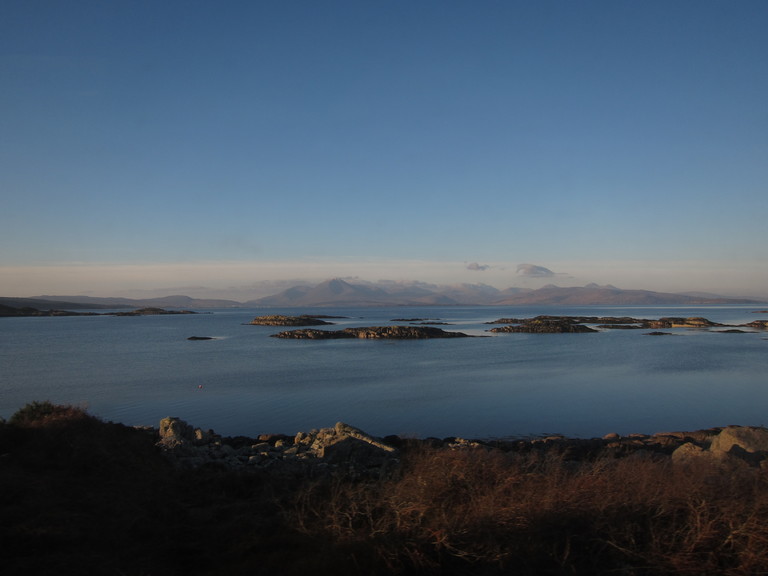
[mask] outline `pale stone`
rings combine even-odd
[[[195,431],[191,426],[181,419],[174,417],[167,417],[160,420],[159,432],[160,438],[163,439],[172,438],[178,440],[186,440],[191,441],[195,439]]]
[[[768,429],[760,427],[752,427],[730,426],[725,428],[713,439],[710,447],[710,451],[716,454],[727,454],[742,455],[745,453],[753,455],[757,455],[760,453],[768,453]]]
[[[673,451],[671,457],[673,462],[678,463],[688,461],[694,458],[698,458],[704,456],[705,452],[703,448],[690,442],[686,442]]]

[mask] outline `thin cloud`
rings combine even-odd
[[[474,271],[483,271],[491,267],[488,265],[482,265],[476,262],[473,262],[466,265],[466,269]]]

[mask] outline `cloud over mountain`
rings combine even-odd
[[[543,278],[552,277],[556,275],[553,271],[545,267],[532,264],[521,264],[517,266],[516,271],[518,275],[527,277],[538,278]]]

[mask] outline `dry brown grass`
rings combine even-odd
[[[322,535],[372,573],[658,574],[720,574],[739,575],[768,573],[768,485],[765,471],[740,465],[701,461],[684,466],[672,465],[669,460],[635,457],[575,463],[540,454],[523,455],[481,450],[454,451],[440,448],[409,455],[399,477],[376,483],[338,482],[313,486],[296,499],[296,520],[306,534]]]
[[[34,402],[0,428],[0,565],[9,574],[219,575],[248,574],[312,575],[456,574],[540,574],[731,576],[768,574],[768,471],[737,462],[696,461],[674,466],[668,457],[636,455],[571,461],[549,449],[520,453],[480,448],[455,450],[431,447],[419,442],[406,443],[401,467],[389,478],[365,481],[346,475],[311,478],[270,469],[246,473],[217,468],[178,471],[165,461],[147,433],[93,418],[80,409]]]

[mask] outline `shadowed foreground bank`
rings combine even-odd
[[[252,466],[230,467],[224,458],[202,460],[198,452],[215,444],[230,454],[252,439],[185,440],[175,432],[139,429],[103,422],[74,407],[33,402],[0,426],[0,563],[4,574],[340,574],[752,574],[768,572],[768,471],[760,462],[762,455],[730,447],[717,457],[713,439],[711,445],[651,449],[641,444],[606,442],[512,442],[493,446],[481,443],[387,438],[386,457],[367,467],[359,465],[360,443],[377,448],[370,438],[347,426],[301,435],[291,443],[284,437],[259,439],[252,449],[263,455],[282,449],[280,459],[260,455]]]

